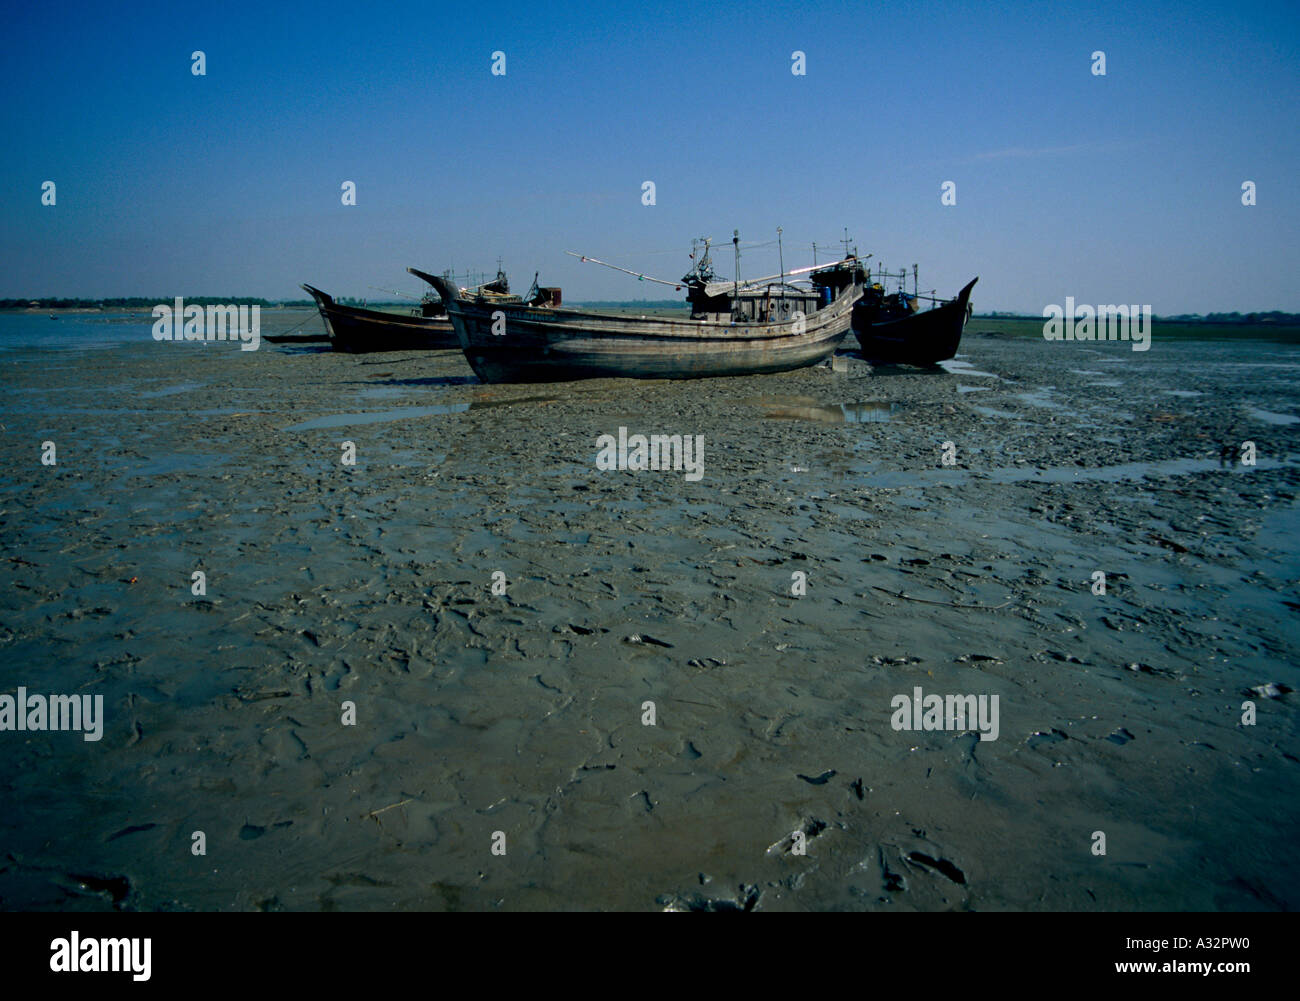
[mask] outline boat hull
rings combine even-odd
[[[955,357],[967,319],[971,292],[978,277],[963,288],[956,298],[936,308],[885,322],[869,322],[866,302],[860,302],[854,311],[853,328],[864,358],[900,364],[931,365]]]
[[[812,365],[830,356],[849,331],[852,302],[862,293],[860,286],[850,287],[829,305],[804,318],[802,333],[791,322],[734,324],[649,317],[640,318],[512,304],[486,303],[453,298],[454,293],[439,288],[468,362],[483,382],[547,382],[594,378],[684,379],[774,373]]]
[[[339,305],[328,294],[305,284],[305,288],[315,299],[333,349],[353,353],[363,353],[410,350],[453,350],[460,348],[460,342],[450,322],[444,317],[433,318],[396,314]]]

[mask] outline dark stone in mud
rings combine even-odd
[[[70,878],[74,880],[80,887],[91,892],[107,894],[115,909],[120,909],[132,890],[130,879],[125,876],[108,877],[91,874],[70,874]]]

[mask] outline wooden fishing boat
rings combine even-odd
[[[445,315],[407,315],[339,305],[326,293],[309,285],[301,285],[316,301],[333,349],[355,353],[410,350],[443,350],[460,348],[460,343],[451,324]]]
[[[852,310],[852,328],[861,348],[863,357],[872,360],[914,365],[931,365],[955,357],[964,327],[972,312],[970,296],[978,277],[965,286],[956,297],[945,302],[938,302],[929,310],[917,310],[918,296],[901,292],[886,296],[881,285],[870,286]]]
[[[637,277],[685,289],[692,309],[690,319],[605,313],[562,307],[559,290],[537,288],[525,298],[465,291],[449,280],[411,270],[438,289],[469,364],[483,382],[546,382],[598,377],[695,378],[779,372],[812,365],[827,358],[848,333],[853,303],[861,296],[866,276],[856,256],[819,268],[807,268],[746,282],[719,282],[712,273],[706,241],[703,255],[680,283]],[[808,274],[805,289],[786,280],[798,274]],[[585,262],[605,264],[584,256]]]

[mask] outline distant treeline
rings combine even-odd
[[[1245,313],[1236,312],[1226,313],[1159,315],[1153,316],[1154,321],[1194,324],[1256,325],[1261,324],[1300,325],[1300,314],[1277,311]],[[1006,312],[975,313],[976,317],[984,319],[1007,319],[1042,320],[1043,316],[1025,315]]]
[[[0,309],[150,309],[159,304],[172,305],[175,297],[117,297],[100,299],[66,298],[0,299]],[[307,299],[285,300],[270,300],[254,297],[182,296],[185,303],[201,306],[216,305],[257,305],[265,308],[288,307],[314,307],[314,301]],[[412,303],[338,297],[335,301],[343,305],[400,306]]]
[[[43,309],[78,309],[113,308],[149,309],[158,304],[173,305],[175,297],[148,298],[144,297],[118,297],[101,299],[59,298],[15,299],[0,299],[0,309],[38,308]],[[264,298],[240,297],[183,296],[185,303],[204,306],[211,305],[256,305],[268,307],[274,304]]]

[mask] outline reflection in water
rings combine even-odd
[[[809,420],[825,423],[868,423],[887,422],[899,408],[899,404],[880,401],[871,401],[833,405],[824,405],[798,399],[765,398],[757,401],[748,401],[763,406],[765,418],[774,419]]]

